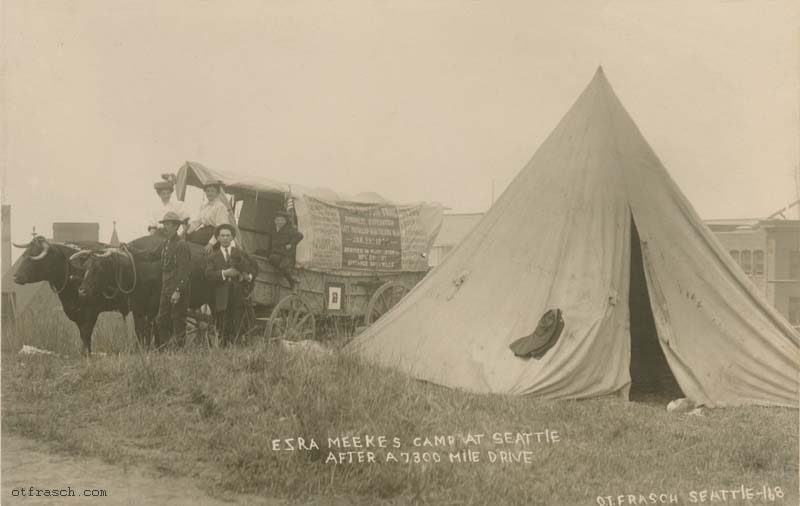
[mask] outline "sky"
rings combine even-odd
[[[628,112],[703,219],[761,217],[799,198],[796,180],[800,158],[800,14],[794,2],[772,1],[396,1],[253,1],[3,0],[2,5],[1,167],[4,203],[12,205],[12,235],[17,242],[28,240],[32,226],[49,237],[53,221],[100,222],[100,240],[108,240],[113,220],[123,242],[144,234],[148,212],[157,202],[152,186],[163,172],[175,172],[186,159],[214,168],[347,193],[375,192],[397,202],[438,201],[455,212],[484,211],[514,177],[577,98],[600,64]],[[196,210],[199,198],[186,204]]]

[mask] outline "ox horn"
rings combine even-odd
[[[82,250],[75,253],[70,256],[69,261],[71,263],[76,262],[84,257],[89,255],[92,254],[92,250]]]
[[[29,258],[34,261],[35,261],[43,259],[47,254],[50,246],[48,242],[43,239],[38,242],[41,242],[42,246],[42,252],[35,256]]]
[[[92,252],[93,256],[100,258],[106,258],[112,255],[116,250],[114,249],[107,249],[100,252]]]
[[[27,249],[30,245],[31,244],[30,242],[26,244],[22,245],[15,243],[12,242],[12,245],[17,248],[23,249]]]

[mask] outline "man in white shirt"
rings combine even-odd
[[[183,202],[171,199],[174,192],[174,183],[165,180],[154,183],[154,187],[160,199],[158,206],[151,211],[148,220],[148,233],[153,234],[159,232],[164,233],[164,225],[160,222],[165,215],[169,212],[173,212],[179,216],[182,220],[187,220],[188,214],[184,211]],[[178,232],[180,236],[184,230],[184,226],[182,225]]]

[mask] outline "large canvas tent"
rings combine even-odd
[[[652,338],[685,396],[707,406],[762,405],[798,406],[799,335],[763,298],[696,214],[619,101],[600,68],[590,84],[500,198],[462,243],[394,308],[355,340],[350,346],[376,362],[406,371],[418,378],[468,391],[534,395],[546,398],[586,398],[615,393],[628,396],[635,364],[632,353],[650,321]],[[561,308],[565,324],[557,343],[540,359],[515,357],[509,344],[533,331],[545,310]]]

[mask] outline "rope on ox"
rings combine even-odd
[[[69,281],[70,268],[69,257],[65,256],[65,263],[64,270],[65,270],[63,282],[61,288],[56,288],[55,284],[51,281],[47,281],[51,289],[56,295],[60,295],[66,288]],[[71,247],[65,244],[64,246]],[[49,242],[48,247],[49,249]]]
[[[65,273],[63,281],[61,288],[56,288],[53,282],[51,281],[48,282],[52,291],[56,294],[59,295],[65,290],[69,281],[69,275],[70,267],[69,260],[68,257],[65,261]]]
[[[113,299],[120,293],[127,295],[131,294],[135,290],[137,282],[137,275],[135,263],[132,253],[129,250],[126,245],[122,244],[119,249],[127,256],[131,263],[132,274],[133,278],[130,288],[123,288],[122,269],[119,263],[118,257],[111,252],[108,253],[113,257],[115,276],[115,286],[111,292],[104,291],[103,296],[107,299]]]
[[[134,259],[132,254],[125,244],[120,246],[120,250],[124,252],[130,261],[132,270],[132,274],[133,278],[132,283],[129,289],[122,288],[122,278],[121,269],[116,269],[116,282],[118,290],[122,293],[126,295],[132,293],[135,289],[137,282],[137,275],[135,263]],[[117,263],[118,266],[118,260]]]

